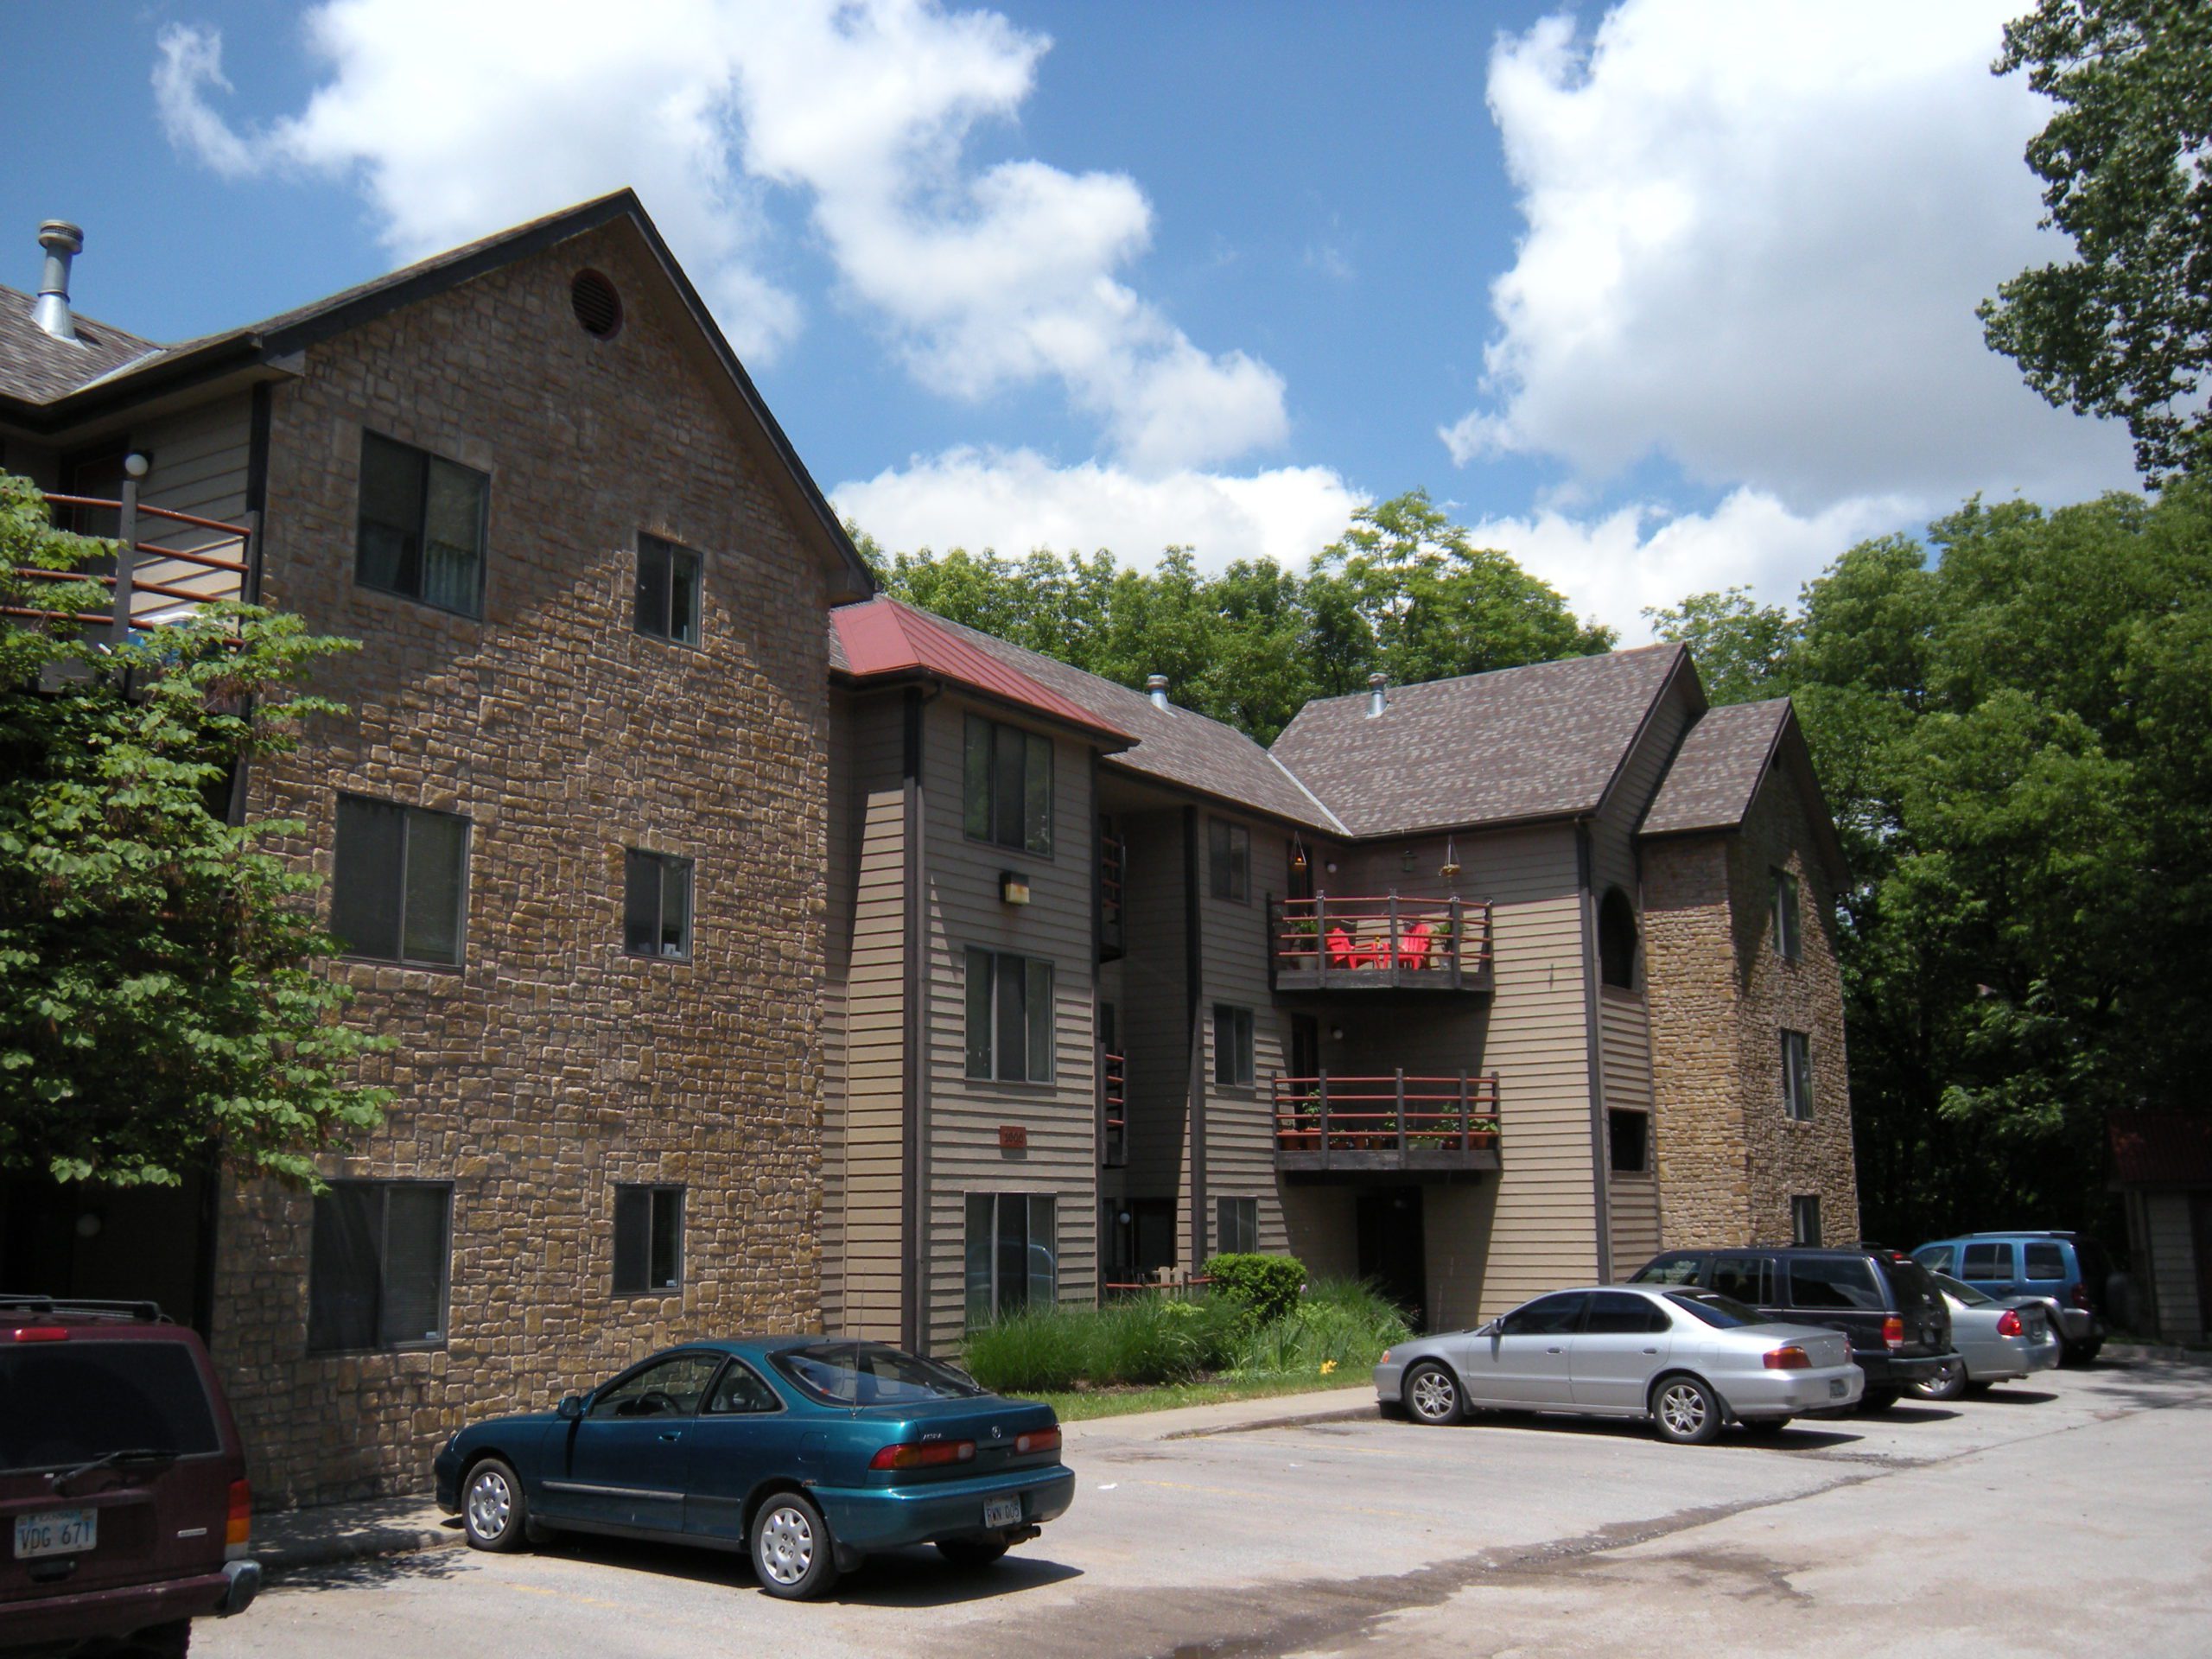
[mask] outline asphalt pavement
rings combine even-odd
[[[194,1649],[203,1656],[390,1656],[477,1649],[596,1659],[800,1650],[816,1656],[1438,1654],[2212,1654],[2212,1366],[2144,1356],[2052,1374],[1956,1405],[1906,1404],[1885,1416],[1800,1421],[1774,1443],[1674,1448],[1639,1427],[1516,1416],[1440,1430],[1376,1418],[1285,1423],[1281,1419],[1359,1407],[1345,1394],[1071,1425],[1065,1452],[1080,1483],[1073,1510],[993,1569],[960,1573],[922,1549],[875,1560],[818,1604],[784,1604],[760,1594],[741,1557],[571,1537],[514,1557],[435,1548],[282,1573],[245,1617],[198,1626]]]

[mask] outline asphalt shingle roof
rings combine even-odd
[[[1642,825],[1643,834],[1661,835],[1732,828],[1743,822],[1789,714],[1790,703],[1785,698],[1716,708],[1705,714],[1686,735]]]
[[[73,318],[78,337],[74,342],[54,338],[34,321],[35,296],[0,283],[0,391],[29,401],[45,402],[65,395],[162,349],[156,344],[79,313]]]
[[[1685,660],[1683,647],[1669,644],[1389,689],[1384,714],[1370,719],[1367,693],[1309,702],[1279,737],[1272,751],[1355,835],[1371,836],[1576,815],[1596,809],[1664,686]]]

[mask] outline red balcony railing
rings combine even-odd
[[[1320,1072],[1312,1077],[1277,1077],[1273,1084],[1274,1130],[1279,1168],[1436,1167],[1496,1168],[1500,1124],[1498,1081],[1496,1077],[1414,1075],[1401,1070],[1385,1075],[1351,1076]]]
[[[1101,1067],[1103,1113],[1103,1133],[1100,1153],[1102,1165],[1120,1167],[1127,1163],[1127,1118],[1125,1097],[1125,1057],[1116,1053],[1102,1053]]]
[[[1396,987],[1438,989],[1478,988],[1486,985],[1491,959],[1491,906],[1489,901],[1413,897],[1393,893],[1379,896],[1317,895],[1270,901],[1271,969],[1276,990]]]
[[[111,639],[120,643],[130,632],[187,620],[207,602],[241,601],[247,594],[254,553],[254,528],[137,503],[133,489],[121,501],[56,493],[45,497],[53,506],[69,508],[79,518],[92,512],[115,513],[119,530],[112,570],[58,571],[18,566],[14,574],[28,581],[59,583],[98,582],[110,590],[110,604],[99,610],[74,613],[36,606],[0,605],[0,614],[38,621],[74,621],[89,626],[105,623]],[[161,520],[165,540],[159,543],[143,539],[141,519]]]

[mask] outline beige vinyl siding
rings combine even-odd
[[[1262,1252],[1281,1252],[1288,1244],[1274,1173],[1271,1108],[1271,1081],[1287,1068],[1290,1011],[1274,1008],[1268,985],[1266,899],[1282,895],[1287,882],[1287,849],[1284,833],[1260,821],[1202,810],[1199,822],[1200,1015],[1204,1048],[1201,1079],[1206,1091],[1204,1216],[1207,1255],[1218,1251],[1216,1199],[1225,1197],[1256,1198],[1258,1247]],[[1251,853],[1248,903],[1212,898],[1206,857],[1209,820],[1217,818],[1249,830]],[[1253,1081],[1249,1086],[1217,1084],[1214,1009],[1219,1003],[1248,1009],[1253,1013]],[[1179,1211],[1182,1237],[1191,1237],[1187,1185]]]
[[[1096,1179],[1095,997],[1092,895],[1096,835],[1090,747],[1064,731],[947,693],[927,705],[921,759],[926,814],[929,1089],[926,1334],[931,1353],[957,1351],[964,1326],[965,1196],[973,1191],[1053,1196],[1060,1300],[1088,1303],[1096,1299]],[[973,946],[1051,961],[1054,969],[1055,1079],[1049,1084],[965,1077],[965,952]],[[966,838],[963,823],[963,721],[969,711],[1052,738],[1052,852],[1050,857]],[[1001,899],[1001,872],[1020,872],[1032,888],[1029,905],[1011,906]],[[1027,1129],[1026,1150],[1003,1150],[998,1141],[1001,1125]]]
[[[1560,1284],[1588,1281],[1596,1274],[1595,1215],[1580,897],[1574,830],[1565,824],[1454,836],[1449,843],[1463,871],[1453,882],[1440,875],[1448,844],[1443,836],[1350,849],[1338,855],[1338,871],[1317,876],[1324,892],[1440,897],[1454,889],[1465,899],[1493,899],[1494,996],[1424,997],[1416,1007],[1382,993],[1334,998],[1323,1014],[1325,1060],[1333,1072],[1497,1073],[1501,1084],[1500,1173],[1470,1188],[1429,1186],[1425,1198],[1431,1328],[1471,1325]],[[1343,1043],[1330,1040],[1330,1023],[1345,1027]]]
[[[1600,1054],[1606,1108],[1650,1111],[1652,1090],[1649,1013],[1640,988],[1633,992],[1601,985],[1599,992]],[[1660,1225],[1655,1160],[1649,1151],[1645,1173],[1608,1174],[1609,1231],[1612,1249],[1612,1277],[1623,1279],[1659,1249]],[[1600,1150],[1610,1166],[1609,1144]]]
[[[2186,1192],[2152,1192],[2143,1194],[2145,1226],[2151,1253],[2150,1267],[2161,1336],[2170,1339],[2194,1340],[2204,1333],[2206,1327],[2196,1274],[2190,1197]]]
[[[130,432],[130,448],[150,457],[151,465],[138,493],[142,505],[238,524],[247,512],[247,478],[250,448],[250,398],[240,394],[141,423]],[[140,539],[176,550],[228,560],[244,560],[241,541],[222,532],[149,515],[140,524]],[[233,573],[213,571],[184,562],[154,560],[138,569],[143,579],[226,599],[238,596],[240,579]]]
[[[903,701],[896,695],[834,702],[836,736],[831,746],[830,980],[825,1003],[824,1318],[831,1332],[893,1341],[899,1339],[905,1244],[902,1218],[906,809],[903,776]]]
[[[1129,1152],[1124,1191],[1134,1198],[1173,1198],[1185,1189],[1191,1058],[1185,998],[1184,816],[1178,810],[1127,815],[1121,820],[1128,850],[1125,909],[1127,950],[1121,965],[1122,995],[1118,1006],[1129,1109]],[[1178,1261],[1187,1250],[1188,1228],[1177,1229]]]

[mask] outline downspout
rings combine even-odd
[[[1577,819],[1575,829],[1583,983],[1586,1013],[1586,1058],[1589,1084],[1596,1257],[1599,1283],[1611,1283],[1613,1279],[1610,1226],[1608,1136],[1603,1083],[1598,962],[1595,927],[1596,896],[1592,891],[1593,865],[1590,819]]]
[[[906,1243],[901,1265],[900,1326],[902,1345],[917,1355],[928,1353],[927,1116],[930,1096],[927,1003],[930,946],[926,928],[925,836],[926,799],[921,779],[925,707],[936,696],[910,687],[903,695],[903,918],[902,1149],[901,1235]]]
[[[1185,996],[1188,1063],[1187,1093],[1191,1159],[1191,1267],[1194,1271],[1206,1260],[1207,1227],[1205,1210],[1206,1193],[1206,1103],[1202,1003],[1202,949],[1198,890],[1198,811],[1194,805],[1183,808]]]

